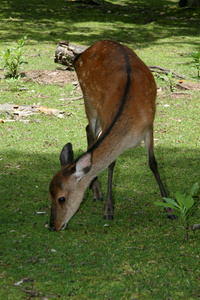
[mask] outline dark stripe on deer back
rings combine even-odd
[[[107,129],[105,133],[86,151],[88,152],[93,152],[102,142],[109,134],[122,113],[123,110],[126,102],[130,86],[130,80],[131,66],[128,54],[128,52],[124,47],[124,46],[116,42],[112,42],[117,44],[120,49],[121,52],[125,59],[126,66],[125,66],[127,77],[126,85],[119,109],[115,117],[110,125]]]

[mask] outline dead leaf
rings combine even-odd
[[[57,109],[49,108],[41,106],[37,108],[37,111],[43,112],[43,113],[51,115],[59,115],[60,113],[64,113],[62,112],[61,111]]]

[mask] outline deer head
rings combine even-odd
[[[75,161],[73,161],[74,153],[73,155],[72,145],[68,142],[63,148],[60,155],[61,169],[53,178],[50,184],[49,191],[51,202],[51,207],[50,230],[55,230],[57,231],[66,227],[67,223],[78,209],[82,201],[84,193],[86,187],[83,180],[84,176],[88,173],[91,167],[92,161],[92,157],[91,153],[86,153]]]

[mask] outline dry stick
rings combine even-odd
[[[40,294],[40,292],[35,290],[23,289],[20,290],[23,292],[29,294],[31,294],[32,297],[34,297]]]
[[[184,95],[192,95],[190,93],[186,92],[172,92],[169,94],[168,95],[174,94],[181,95],[183,94]]]
[[[69,98],[65,100],[74,101],[79,100],[83,98],[83,96],[78,96],[80,97]]]
[[[149,70],[150,68],[151,72],[155,72],[165,74],[167,75],[168,73],[172,72],[173,75],[181,79],[186,79],[188,78],[175,72],[170,70],[170,69],[165,68],[158,66],[156,66],[152,65],[154,66],[149,66]],[[156,70],[157,69],[159,70]]]
[[[169,94],[161,96],[164,98],[165,98],[172,95],[187,95],[191,96],[191,94],[187,92],[170,92]]]
[[[190,90],[191,89],[187,87],[178,83],[178,84],[175,85],[179,87],[182,89],[186,90]]]
[[[78,96],[80,97],[70,98],[65,99],[67,100],[67,104],[66,102],[64,105],[66,108],[70,102],[75,101],[82,99],[83,99],[83,96]]]
[[[200,229],[200,224],[195,224],[189,228],[193,230],[193,231],[199,229]]]

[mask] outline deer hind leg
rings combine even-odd
[[[96,200],[102,201],[102,195],[98,179],[98,177],[95,177],[90,184],[90,189],[92,189],[93,193],[94,201],[98,201]],[[88,145],[88,149],[93,145],[96,139],[95,139],[94,135],[91,130],[89,125],[86,126],[87,141]]]
[[[114,169],[116,161],[115,161],[109,165],[108,170],[108,184],[107,195],[105,203],[104,218],[104,219],[109,220],[113,220],[114,211],[112,197],[112,182]]]
[[[151,128],[149,130],[146,134],[144,139],[146,148],[147,148],[149,162],[149,166],[155,177],[159,187],[162,197],[167,197],[167,195],[161,180],[158,169],[157,164],[157,162],[154,154],[153,135],[153,126],[151,126]],[[176,216],[172,214],[173,210],[174,209],[169,208],[165,208],[168,218],[174,219],[178,219],[177,218]]]

